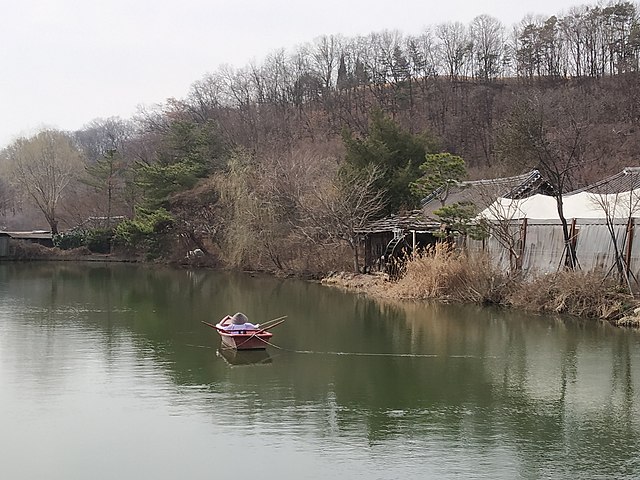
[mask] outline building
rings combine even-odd
[[[398,259],[413,251],[435,243],[442,236],[443,224],[435,212],[443,206],[443,192],[442,188],[422,200],[420,209],[397,214],[371,222],[357,232],[361,237],[361,242],[364,252],[365,270],[385,270],[393,259]],[[550,184],[543,179],[539,171],[533,170],[522,175],[491,179],[460,182],[450,187],[444,200],[444,204],[465,203],[475,205],[478,212],[499,198],[524,198],[538,193],[549,194],[554,190]]]
[[[638,286],[640,275],[640,236],[636,234],[636,225],[640,216],[640,168],[630,167],[617,174],[590,185],[563,195],[563,213],[568,225],[569,239],[576,254],[578,268],[586,271],[601,270],[608,274],[624,272],[629,280]],[[498,198],[480,214],[492,224],[492,234],[485,242],[469,241],[469,249],[487,252],[495,263],[504,269],[517,268],[528,274],[556,272],[565,266],[567,253],[563,232],[555,198],[542,195],[534,195],[521,199]],[[510,239],[497,233],[499,229],[510,234]]]
[[[24,232],[0,232],[0,234],[7,235],[10,239],[17,240],[25,241],[35,243],[51,248],[53,247],[53,237],[51,232],[43,231],[26,231]]]

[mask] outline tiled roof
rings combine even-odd
[[[551,193],[552,187],[542,177],[537,169],[530,172],[516,176],[491,179],[468,181],[462,182],[452,187],[446,200],[447,205],[466,202],[477,206],[480,211],[499,197],[516,199],[525,198],[537,193]],[[436,219],[434,212],[442,207],[438,197],[442,190],[437,190],[422,201],[423,211],[426,218]]]
[[[405,231],[415,230],[418,231],[432,231],[439,228],[440,222],[430,221],[424,217],[422,210],[413,210],[408,212],[390,216],[370,223],[365,227],[359,230],[358,233],[373,233],[390,232],[399,229]]]
[[[513,198],[524,198],[536,193],[549,193],[553,189],[542,177],[537,169],[530,172],[516,176],[493,179],[461,182],[451,188],[445,204],[450,205],[457,202],[470,202],[478,206],[480,211],[500,197]],[[433,212],[441,208],[438,194],[442,191],[436,191],[423,200],[421,209],[390,216],[370,223],[364,228],[360,229],[357,233],[372,233],[391,232],[395,230],[410,231],[434,231],[440,228],[441,223],[438,217]]]
[[[577,193],[586,192],[600,194],[613,194],[630,191],[640,187],[640,167],[626,167],[625,169],[618,173],[588,186],[567,193],[567,195],[572,195]]]

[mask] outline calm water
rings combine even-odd
[[[562,321],[470,307],[382,303],[311,283],[212,272],[146,268],[132,265],[0,264],[0,479],[208,479],[231,475],[264,479],[583,478],[638,478],[640,474],[640,335],[589,322]],[[288,314],[288,320],[274,330],[274,347],[254,356],[221,357],[216,333],[201,323],[241,309],[257,322]]]

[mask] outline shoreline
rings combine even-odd
[[[445,292],[436,296],[430,296],[418,294],[402,294],[402,289],[398,287],[398,282],[391,282],[386,274],[381,272],[362,274],[351,273],[344,272],[330,272],[318,278],[312,279],[303,275],[288,274],[284,276],[320,283],[323,285],[342,289],[349,292],[368,295],[373,298],[386,299],[424,301],[436,301],[444,303],[466,303],[478,305],[488,304],[487,302],[473,301],[460,301],[447,296]],[[42,261],[47,261],[105,263],[137,263],[147,265],[164,265],[182,268],[211,269],[224,271],[228,269],[203,261],[186,261],[182,262],[160,261],[150,261],[141,257],[109,254],[90,253],[86,250],[78,251],[47,251],[39,249],[38,255],[25,255],[13,258],[5,257],[0,259],[0,263]],[[640,329],[640,301],[630,296],[627,300],[629,306],[622,310],[622,314],[608,318],[591,315],[578,315],[567,312],[546,310],[532,305],[533,308],[497,303],[491,304],[502,307],[515,310],[520,309],[528,312],[551,315],[560,313],[583,319],[606,322],[616,327]],[[238,270],[249,274],[254,273],[259,273],[276,277],[282,276],[275,272],[263,272]],[[605,309],[610,305],[604,305]]]
[[[395,284],[389,281],[386,275],[382,273],[370,274],[359,274],[343,272],[336,272],[321,279],[320,284],[340,288],[347,291],[368,295],[375,298],[422,301],[435,301],[443,303],[465,303],[477,305],[484,305],[480,302],[463,302],[452,300],[446,296],[436,297],[419,297],[398,295],[391,287]],[[576,318],[604,322],[619,328],[625,328],[640,329],[640,300],[633,299],[633,306],[619,318],[604,318],[586,315],[573,315],[569,313],[548,311],[524,308],[524,311],[544,315],[552,315],[561,313]],[[492,304],[505,309],[518,310],[519,308],[508,305],[498,304]]]

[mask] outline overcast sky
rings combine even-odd
[[[449,21],[460,21],[467,24],[476,16],[484,13],[496,17],[507,26],[517,23],[528,13],[547,15],[560,14],[572,6],[594,3],[568,0],[407,0],[395,2],[379,0],[228,0],[1,0],[2,9],[0,15],[0,149],[20,135],[29,135],[44,127],[77,130],[94,118],[116,116],[130,118],[139,106],[161,103],[169,97],[183,98],[194,81],[224,64],[241,67],[253,60],[259,62],[269,53],[279,48],[289,49],[324,34],[339,34],[349,36],[396,29],[406,34],[419,33],[427,26]]]

